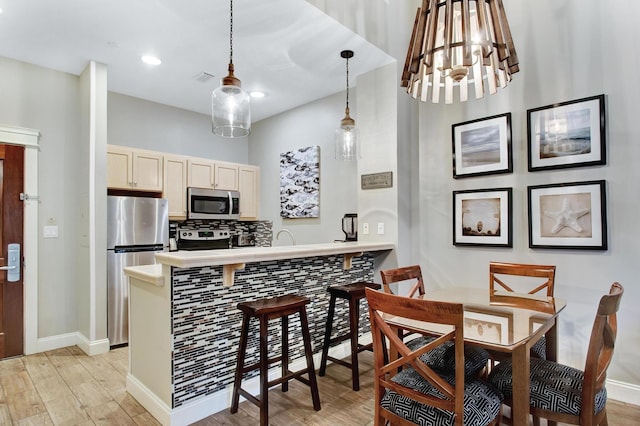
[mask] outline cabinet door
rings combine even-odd
[[[240,219],[251,220],[258,219],[259,213],[259,168],[255,166],[241,165],[239,168],[239,190],[241,195],[240,202]]]
[[[108,146],[107,151],[107,188],[124,189],[131,189],[133,184],[132,167],[132,153],[130,149],[125,149],[115,146]]]
[[[198,159],[188,159],[188,187],[209,188],[213,188],[214,176],[214,162]]]
[[[178,156],[164,156],[164,174],[163,197],[168,200],[169,212],[170,219],[177,220],[181,220],[186,219],[186,198],[187,176],[187,161],[186,157]]]
[[[215,189],[230,190],[237,191],[239,182],[238,177],[238,165],[229,163],[221,163],[217,162],[219,163],[215,163],[214,176]]]
[[[133,188],[137,190],[146,191],[156,191],[161,192],[163,188],[163,157],[160,153],[133,150]]]

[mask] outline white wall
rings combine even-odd
[[[599,2],[575,1],[506,2],[505,6],[520,59],[520,71],[509,86],[495,95],[454,106],[420,104],[420,176],[414,196],[419,199],[419,228],[416,233],[421,249],[413,254],[415,261],[423,265],[429,287],[466,286],[487,287],[488,262],[494,260],[557,265],[556,295],[567,300],[567,307],[560,316],[560,361],[582,368],[589,335],[598,301],[614,280],[626,287],[619,314],[619,341],[608,378],[640,386],[640,374],[636,362],[640,341],[640,311],[634,306],[640,295],[635,267],[640,251],[640,237],[635,206],[638,194],[640,148],[633,128],[640,91],[635,82],[640,63],[635,45],[640,38],[640,29],[624,17],[638,16],[640,5],[635,1]],[[607,100],[607,166],[527,172],[526,109],[603,93]],[[605,179],[607,184],[609,251],[597,251],[528,249],[527,185]],[[451,124],[506,112],[512,112],[514,173],[456,180],[452,179]],[[452,242],[452,190],[503,187],[513,187],[514,248],[453,247]]]
[[[283,227],[293,233],[297,244],[331,242],[335,239],[345,239],[341,229],[341,220],[345,213],[357,212],[356,190],[358,183],[356,176],[356,162],[347,162],[334,159],[334,133],[344,115],[346,93],[342,92],[253,124],[249,148],[249,163],[261,167],[260,218],[273,221],[273,238]],[[318,218],[291,219],[280,218],[279,188],[280,184],[279,169],[280,154],[297,149],[315,145],[320,146],[320,214]],[[282,235],[273,245],[288,245],[292,242],[287,235]],[[351,91],[350,98],[351,115],[357,120],[357,111],[351,106],[357,103],[351,100],[355,95]]]

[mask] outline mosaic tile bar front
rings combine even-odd
[[[326,290],[328,286],[361,281],[373,281],[374,266],[373,255],[365,252],[362,256],[353,258],[351,270],[343,270],[343,256],[324,256],[253,263],[247,264],[245,269],[236,271],[234,286],[222,287],[222,267],[218,266],[185,269],[173,268],[172,277],[173,393],[173,408],[179,407],[201,397],[214,394],[232,384],[236,365],[242,314],[236,308],[236,303],[287,294],[297,294],[309,297],[312,301],[306,306],[314,354],[320,352],[322,348],[329,298]],[[295,315],[289,319],[290,361],[303,357],[303,351],[299,317]],[[338,298],[332,336],[348,331],[348,306],[346,302]],[[246,364],[256,363],[258,359],[258,320],[252,324],[247,354]],[[279,354],[281,346],[280,320],[273,320],[270,325],[269,354]],[[360,334],[370,331],[367,313],[366,301],[362,300],[360,308]],[[256,370],[249,377],[258,375]]]

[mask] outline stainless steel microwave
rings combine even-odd
[[[240,214],[240,193],[237,191],[230,191],[189,187],[187,189],[187,215],[188,219],[239,219]]]

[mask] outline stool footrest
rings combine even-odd
[[[242,368],[242,373],[246,373],[260,368],[260,362],[258,362]],[[280,361],[282,361],[283,357],[282,356],[278,356],[278,357],[271,358],[266,361],[267,365],[270,365]]]
[[[287,370],[287,374],[281,377],[268,382],[267,385],[268,387],[272,387],[282,383],[287,382],[293,379],[298,380],[307,385],[311,385],[310,384],[309,380],[300,376],[308,373],[309,369],[308,368],[294,372]]]
[[[260,400],[256,397],[250,393],[241,388],[239,390],[238,388],[238,393],[242,396],[247,400],[258,406],[260,405]]]

